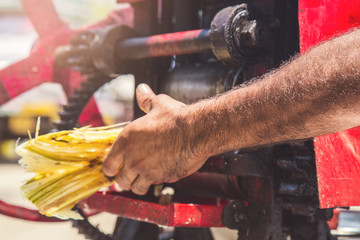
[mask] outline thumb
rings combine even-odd
[[[139,107],[146,113],[148,113],[152,108],[152,99],[156,96],[154,92],[152,90],[147,84],[142,83],[138,85],[138,86],[136,89],[136,96]]]

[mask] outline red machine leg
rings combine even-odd
[[[162,205],[150,202],[146,202],[128,197],[126,197],[113,193],[104,194],[98,193],[78,204],[86,213],[92,213],[93,211],[108,212],[121,216],[139,221],[143,221],[165,226],[180,227],[223,227],[221,218],[223,209],[225,205],[221,203],[212,205],[208,204],[191,204],[175,203],[167,205]]]

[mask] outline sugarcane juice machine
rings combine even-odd
[[[316,0],[278,0],[234,1],[204,0],[117,0],[117,3],[129,3],[110,13],[107,18],[91,26],[79,29],[70,29],[58,16],[51,1],[23,0],[23,5],[39,34],[39,39],[28,58],[18,62],[0,71],[0,104],[43,82],[56,82],[61,84],[68,95],[68,103],[59,114],[61,119],[55,124],[58,130],[70,129],[80,125],[103,125],[102,120],[92,95],[100,87],[120,75],[131,74],[135,76],[135,84],[148,83],[156,93],[163,93],[188,104],[225,92],[271,70],[298,53],[302,53],[315,44],[358,25],[359,19],[360,1],[337,0],[330,3]],[[91,239],[160,239],[162,226],[174,227],[173,239],[213,239],[209,227],[225,227],[238,230],[238,239],[296,239],[336,239],[331,235],[329,226],[336,229],[338,213],[333,208],[360,204],[360,190],[356,187],[360,182],[353,170],[359,165],[357,150],[350,152],[343,141],[350,139],[352,146],[358,146],[359,132],[356,128],[341,133],[310,139],[255,149],[239,150],[211,157],[197,173],[175,183],[152,187],[145,196],[137,196],[130,193],[113,191],[96,194],[76,206],[86,217],[101,212],[109,212],[119,216],[113,235],[106,235],[87,221],[74,221],[74,226]],[[10,216],[36,221],[58,221],[40,215],[36,212],[13,206],[0,201],[0,212]],[[158,193],[160,188],[170,188],[174,190],[169,200],[164,202],[164,194]],[[134,118],[139,117],[143,114],[134,102]]]

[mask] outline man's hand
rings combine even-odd
[[[104,160],[103,170],[106,175],[111,176],[117,175],[116,180],[122,190],[132,190],[134,193],[142,195],[146,193],[152,184],[167,182],[174,182],[195,172],[205,163],[207,156],[198,156],[193,153],[191,144],[190,135],[191,128],[186,120],[186,113],[188,106],[165,95],[155,95],[148,85],[144,84],[140,84],[136,90],[136,95],[139,106],[147,115],[136,120],[126,126],[113,145],[112,148]]]

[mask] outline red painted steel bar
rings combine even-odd
[[[53,82],[53,61],[47,50],[50,48],[55,48],[55,44],[60,45],[70,37],[70,34],[67,35],[62,32],[57,32],[45,40],[40,42],[33,50],[28,58],[22,60],[12,64],[4,69],[0,70],[0,105],[28,90],[45,82]]]
[[[103,193],[98,193],[78,204],[86,213],[90,212],[94,210],[97,211],[113,213],[119,216],[141,221],[152,223],[165,226],[180,227],[223,227],[221,218],[224,206],[223,204],[217,205],[211,205],[175,203],[167,205],[162,205],[155,203],[142,201],[140,200],[127,197],[112,193],[102,194]]]
[[[151,57],[157,57],[166,56],[187,54],[204,52],[211,50],[210,35],[210,30],[206,29],[202,29],[198,30],[193,30],[181,32],[163,34],[146,37],[135,38],[127,39],[122,41],[118,44],[116,53],[118,58],[123,59],[139,59]]]
[[[41,215],[38,211],[34,210],[32,210],[18,206],[8,204],[2,201],[0,201],[0,214],[6,215],[7,216],[21,219],[26,220],[40,222],[58,222],[62,221],[62,220],[55,218],[48,217]]]
[[[37,43],[33,48],[29,57],[15,63],[0,71],[0,105],[28,90],[45,82],[51,82],[53,79],[52,55],[56,47],[68,43],[69,38],[75,35],[59,18],[51,1],[37,0],[22,0],[22,3],[35,28],[39,35],[39,39]]]

